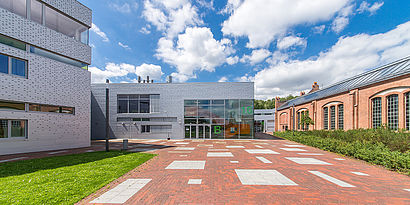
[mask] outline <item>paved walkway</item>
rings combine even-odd
[[[331,153],[285,140],[164,140],[142,140],[132,149],[147,149],[139,151],[147,151],[160,154],[158,156],[120,178],[83,200],[79,204],[97,203],[102,204],[113,203],[136,204],[327,204],[331,203],[340,204],[410,204],[410,177],[386,170],[380,167],[370,165],[361,161],[347,158]],[[160,149],[148,151],[151,144]]]

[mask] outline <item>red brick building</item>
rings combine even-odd
[[[405,58],[389,64],[358,75],[337,83],[323,89],[319,89],[318,83],[313,83],[312,90],[307,94],[301,93],[301,96],[292,100],[282,103],[279,102],[280,98],[276,98],[275,108],[276,112],[275,119],[275,131],[296,130],[342,129],[346,130],[362,128],[374,128],[382,125],[386,125],[393,129],[403,129],[410,130],[410,57]],[[306,125],[301,123],[304,115],[309,116],[313,121],[315,125]]]

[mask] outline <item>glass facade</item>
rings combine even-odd
[[[234,99],[230,100],[184,100],[184,112],[185,138],[225,139],[229,139],[254,138],[254,122],[253,115],[254,107],[252,99]]]
[[[30,53],[33,53],[40,56],[48,58],[64,63],[78,67],[88,70],[88,65],[79,61],[74,60],[57,54],[47,51],[43,49],[32,46],[30,46]]]
[[[73,107],[57,106],[53,105],[35,104],[29,104],[29,111],[38,112],[51,112],[56,113],[71,114],[75,115],[75,108]]]
[[[377,128],[381,126],[382,122],[382,113],[381,98],[379,97],[372,99],[372,128]]]
[[[25,111],[25,104],[23,103],[10,102],[4,101],[0,101],[0,110],[18,110]]]
[[[336,126],[335,125],[335,120],[336,118],[335,114],[336,116],[335,106],[331,106],[330,109],[330,129],[334,130]]]
[[[387,97],[387,123],[389,128],[395,130],[399,129],[398,128],[398,95],[396,94],[388,96]]]

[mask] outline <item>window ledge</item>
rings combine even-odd
[[[28,141],[28,138],[26,137],[13,137],[9,138],[0,138],[0,143],[12,142],[27,141]]]

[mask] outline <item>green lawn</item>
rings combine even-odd
[[[134,153],[114,151],[108,152],[95,152],[52,157],[12,162],[0,163],[0,204],[72,204],[77,202],[136,167],[155,156],[154,154],[140,153]]]

